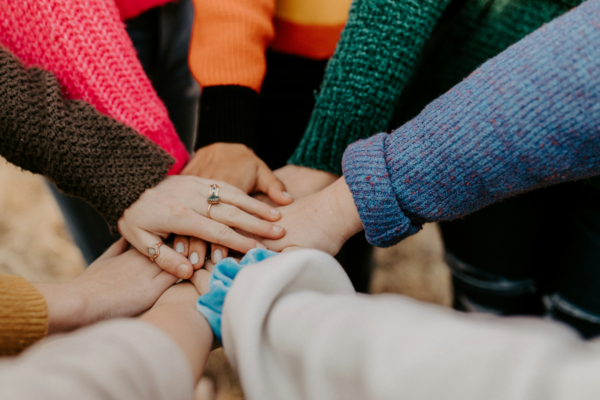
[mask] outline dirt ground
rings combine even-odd
[[[20,275],[33,282],[64,282],[74,278],[82,272],[85,264],[78,249],[66,229],[58,207],[42,179],[29,173],[21,171],[0,158],[0,273]],[[389,249],[376,249],[373,258],[373,278],[371,286],[371,293],[399,293],[426,301],[448,305],[451,297],[448,270],[442,259],[442,246],[437,225],[429,224],[418,234]],[[214,379],[217,387],[219,400],[243,399],[242,391],[221,350],[216,350],[211,354],[206,370],[206,375]]]

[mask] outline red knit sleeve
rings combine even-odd
[[[247,87],[259,92],[266,70],[265,52],[267,47],[274,36],[273,17],[275,9],[275,0],[194,0],[195,8],[195,20],[192,37],[189,59],[191,71],[198,82],[203,86],[237,85]]]
[[[171,170],[171,174],[179,172],[188,160],[188,155],[176,132],[165,107],[154,90],[141,65],[125,29],[114,1],[98,0],[0,0],[2,15],[0,22],[0,43],[16,55],[27,66],[38,66],[56,75],[66,98],[83,100],[91,104],[100,112],[128,125],[149,138],[176,158],[176,163]]]

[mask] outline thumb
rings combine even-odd
[[[279,205],[287,205],[293,202],[293,198],[286,191],[286,187],[274,174],[266,165],[260,167],[257,176],[257,180],[256,187],[257,191],[267,194],[269,198]]]

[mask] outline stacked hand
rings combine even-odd
[[[212,263],[216,263],[228,255],[230,249],[244,253],[255,247],[265,247],[278,251],[297,246],[317,248],[335,254],[349,237],[362,228],[350,193],[343,179],[336,181],[337,175],[304,167],[289,165],[274,172],[248,148],[239,144],[218,143],[199,150],[183,174],[202,175],[169,177],[155,187],[146,191],[124,214],[119,221],[119,232],[143,254],[148,255],[149,247],[163,241],[171,234],[175,234],[173,248],[162,245],[155,261],[165,271],[184,279],[190,279],[194,270],[199,270],[204,264],[207,251],[207,243],[211,243]],[[212,184],[218,184],[220,203],[212,206],[208,215],[208,199]],[[249,193],[255,193],[255,198],[249,197]],[[298,200],[292,204],[292,195]]]
[[[280,219],[281,215],[276,209],[249,196],[240,190],[226,183],[189,176],[168,177],[155,187],[146,191],[124,214],[118,224],[120,233],[137,249],[144,255],[148,255],[148,247],[165,240],[171,233],[193,238],[187,241],[178,240],[174,248],[184,246],[176,251],[164,245],[159,247],[159,255],[154,261],[164,270],[183,279],[189,278],[194,270],[202,267],[206,250],[205,240],[243,252],[263,245],[255,239],[246,237],[234,231],[232,226],[262,237],[276,239],[281,237],[286,233],[283,229],[272,223]],[[210,186],[216,183],[219,187],[220,203],[211,207],[210,218],[207,218],[209,190]]]
[[[264,193],[271,201],[270,205],[288,205],[294,200],[286,191],[285,185],[279,180],[262,160],[256,156],[252,150],[242,144],[224,143],[215,143],[198,150],[192,159],[182,172],[183,175],[193,175],[211,180],[222,181],[227,183],[247,194],[254,193]],[[216,242],[206,238],[211,244],[211,258],[215,263],[228,256],[229,248],[238,250],[224,243]],[[175,248],[179,250],[184,254],[188,252],[186,244],[193,241],[199,243],[190,237],[176,236],[175,241]],[[205,250],[207,244],[203,243],[203,247]],[[235,227],[251,232],[241,227]]]
[[[337,254],[344,243],[351,237],[363,229],[362,223],[359,216],[351,193],[343,178],[339,178],[334,184],[327,187],[321,191],[296,201],[291,205],[279,209],[284,217],[277,223],[286,229],[287,234],[283,238],[276,240],[265,239],[261,241],[271,250],[276,251],[283,251],[299,247],[312,248],[322,250],[332,255]]]

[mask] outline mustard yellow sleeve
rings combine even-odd
[[[15,355],[46,335],[48,327],[48,312],[46,302],[41,293],[31,284],[21,277],[8,275],[0,274],[0,356]]]

